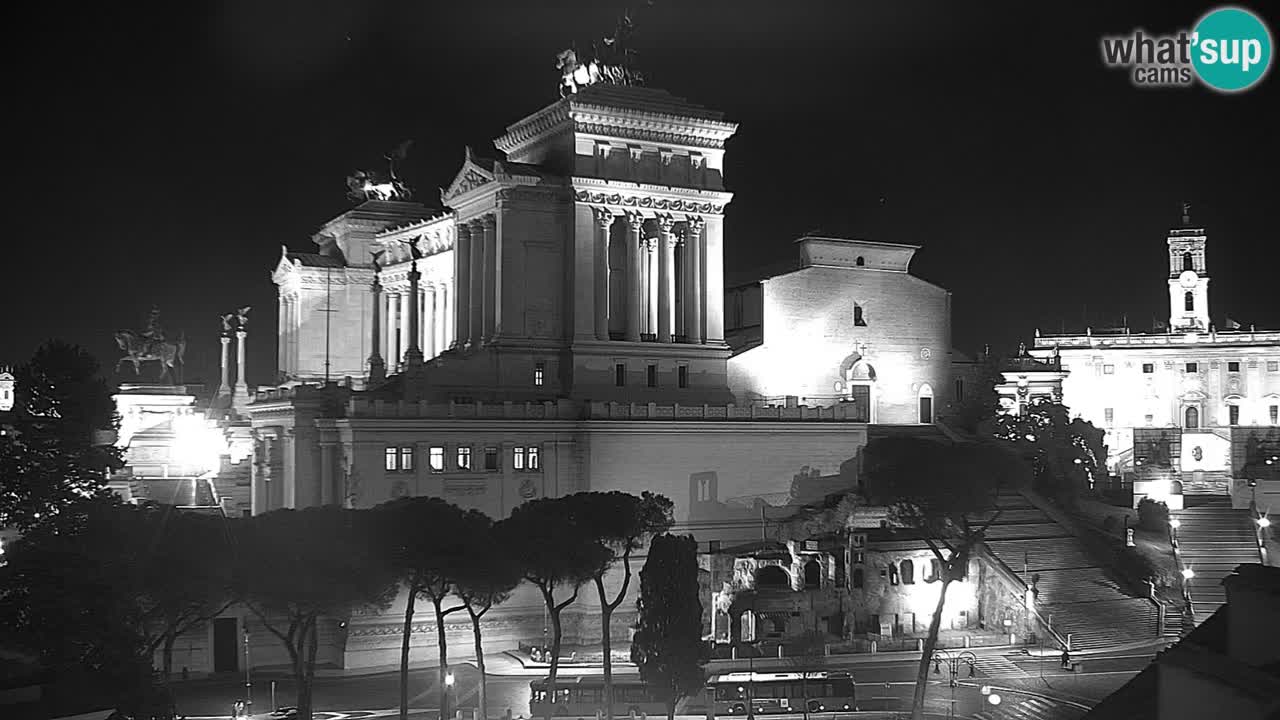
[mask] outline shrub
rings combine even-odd
[[[1155,531],[1161,531],[1168,528],[1169,516],[1169,510],[1165,502],[1159,501],[1154,501],[1149,498],[1143,498],[1138,505],[1139,526],[1144,529]]]

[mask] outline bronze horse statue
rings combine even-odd
[[[117,373],[125,362],[132,362],[136,374],[140,375],[140,363],[148,361],[158,361],[161,365],[160,380],[164,380],[167,376],[171,382],[177,382],[174,373],[175,364],[182,364],[185,351],[185,338],[181,337],[175,341],[149,339],[131,329],[114,333],[119,348],[126,353],[117,363],[116,369]]]

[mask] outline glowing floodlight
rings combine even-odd
[[[993,694],[988,695],[987,700],[991,705],[996,706],[1000,704],[1002,699],[999,694],[991,693]]]
[[[1186,567],[1181,572],[1182,576],[1187,580],[1194,578],[1195,574],[1191,567]]]
[[[1169,522],[1171,528],[1176,529],[1180,528],[1181,524],[1179,518],[1171,518]]]
[[[1264,529],[1270,526],[1271,522],[1267,516],[1262,516],[1256,520],[1259,527]]]

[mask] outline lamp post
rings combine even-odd
[[[1171,538],[1171,543],[1172,547],[1177,548],[1178,546],[1178,530],[1181,524],[1179,519],[1175,516],[1170,518],[1169,523]]]
[[[452,671],[446,671],[445,680],[445,687],[442,692],[440,720],[445,720],[449,707],[449,694],[453,687],[455,682],[455,677]],[[551,703],[555,702],[556,689],[551,687]]]
[[[245,694],[246,716],[252,716],[252,692],[250,670],[250,635],[246,625],[243,629],[243,637],[245,664]]]
[[[955,689],[958,685],[958,676],[962,665],[967,665],[969,670],[968,678],[973,678],[975,674],[977,657],[973,652],[965,651],[955,654],[943,649],[936,649],[930,658],[934,665],[934,675],[940,674],[944,662],[948,668],[949,678],[949,685],[951,689],[951,702],[949,708],[948,717],[954,717]]]

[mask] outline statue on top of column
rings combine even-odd
[[[589,53],[580,58],[577,49],[573,46],[559,53],[557,57],[557,67],[561,72],[560,95],[566,97],[590,85],[601,83],[629,86],[644,85],[644,78],[637,68],[637,52],[633,45],[635,26],[630,11],[624,11],[618,22],[613,35],[603,38],[600,44],[593,42]],[[646,4],[652,6],[652,0]]]
[[[396,173],[397,163],[404,161],[413,142],[412,140],[405,140],[383,158],[388,162],[388,169],[386,173],[362,170],[357,170],[347,177],[348,198],[355,202],[362,202],[370,200],[395,200],[406,201],[412,199],[412,190]]]

